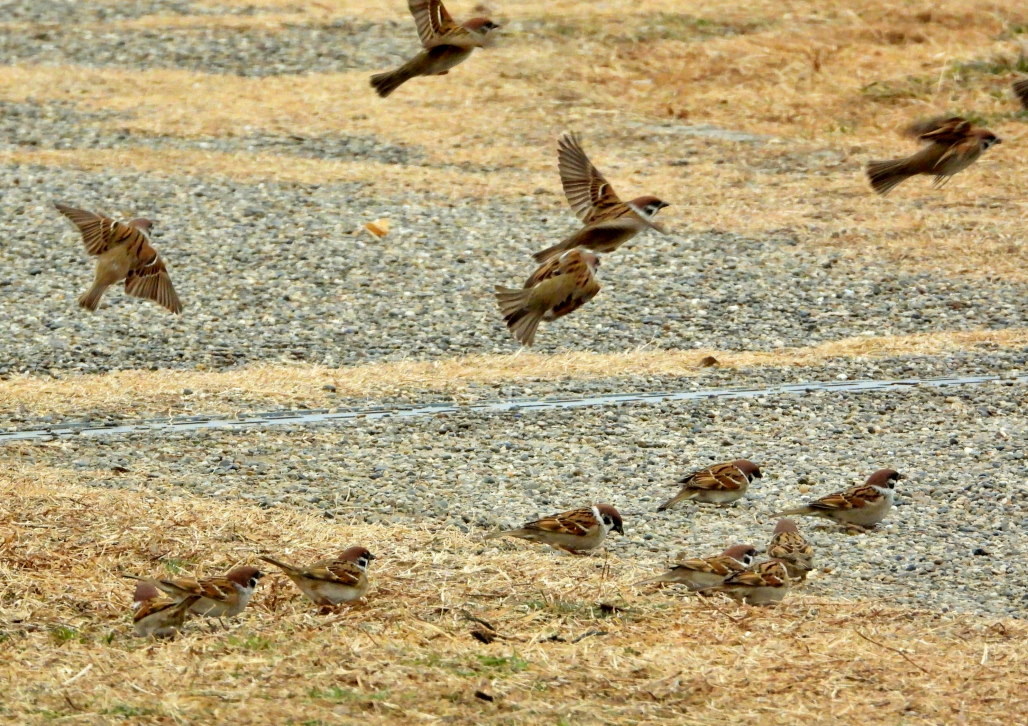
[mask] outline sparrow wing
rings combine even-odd
[[[163,612],[170,616],[173,614],[184,614],[187,609],[198,599],[198,596],[189,596],[182,600],[174,600],[154,598],[141,601],[138,605],[133,614],[133,623],[139,622],[147,618],[152,615]],[[173,613],[177,607],[179,613]]]
[[[630,210],[620,199],[610,184],[590,161],[582,148],[576,135],[566,131],[558,140],[558,169],[565,194],[570,207],[579,219],[586,224],[623,215]]]
[[[696,572],[708,573],[725,576],[743,569],[743,567],[736,559],[726,556],[716,556],[708,558],[691,558],[678,561],[672,568],[672,570],[681,568]]]
[[[690,474],[679,482],[689,488],[714,491],[736,491],[747,485],[747,480],[744,474],[732,463],[724,463]]]
[[[133,234],[143,234],[134,228],[102,215],[56,203],[54,207],[74,223],[81,233],[84,245],[88,254],[93,255],[100,255]]]
[[[364,572],[354,563],[349,561],[335,560],[327,560],[314,564],[302,573],[312,579],[341,584],[352,587],[359,585]]]
[[[556,319],[566,315],[576,310],[594,297],[601,289],[591,266],[586,261],[580,250],[573,250],[561,257],[563,271],[561,277],[567,276],[570,280],[571,284],[567,294],[550,308],[550,319]]]
[[[935,117],[916,122],[906,129],[906,134],[915,136],[922,141],[949,144],[955,143],[967,138],[972,128],[971,123],[962,117]]]
[[[199,581],[191,578],[175,578],[177,579],[159,580],[152,580],[153,584],[158,588],[176,599],[180,599],[188,596],[201,594],[202,589]]]
[[[158,253],[147,245],[153,256],[145,263],[140,262],[137,266],[130,270],[125,280],[125,289],[127,294],[156,302],[173,313],[181,314],[183,307],[174,289],[166,267]]]
[[[767,561],[738,572],[727,578],[724,582],[724,586],[763,587],[785,585],[788,581],[788,574],[783,564],[777,561]]]
[[[560,255],[553,255],[541,264],[530,276],[524,284],[524,288],[531,288],[543,281],[554,277],[560,273],[561,262]]]
[[[454,21],[440,0],[408,0],[409,9],[415,20],[419,37],[425,50],[442,45],[451,45],[466,48],[473,48],[481,46],[481,38]]]
[[[227,603],[233,602],[238,596],[238,591],[235,583],[225,577],[215,577],[201,580],[196,583],[197,587],[194,593],[206,599],[218,602]]]
[[[547,517],[527,524],[522,528],[576,536],[584,536],[590,533],[598,524],[591,508],[582,508]]]
[[[876,503],[882,499],[883,495],[872,486],[861,485],[841,492],[831,494],[816,500],[808,505],[811,509],[827,511],[834,510],[845,510],[865,507]]]
[[[947,168],[950,164],[950,162],[957,158],[964,160],[963,166],[974,160],[980,153],[980,149],[978,139],[966,137],[949,145],[934,164],[932,169]]]
[[[798,555],[806,557],[813,556],[814,548],[804,537],[797,532],[788,531],[779,533],[773,536],[767,550],[767,555],[775,559],[787,559]]]

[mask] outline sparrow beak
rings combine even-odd
[[[902,473],[898,473],[896,478],[899,480],[908,479],[907,475],[906,475]]]
[[[616,523],[613,529],[617,532],[623,536],[624,536],[625,533],[623,527],[623,523],[621,522],[617,522],[619,523]]]

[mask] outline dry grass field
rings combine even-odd
[[[92,489],[88,473],[39,465],[0,449],[0,723],[526,724],[1014,724],[1028,714],[1028,628],[1024,621],[900,608],[886,602],[827,599],[798,593],[779,608],[761,610],[630,587],[646,571],[618,557],[563,558],[531,547],[485,548],[475,536],[423,522],[394,527],[327,520],[303,509],[253,507],[237,501]],[[385,103],[371,94],[365,69],[253,77],[178,67],[137,68],[54,60],[0,65],[0,102],[71,108],[126,139],[118,148],[0,145],[0,166],[95,171],[111,168],[174,178],[182,174],[244,182],[354,183],[368,195],[413,193],[514,203],[528,197],[566,214],[554,171],[553,138],[566,127],[584,130],[620,190],[666,190],[682,201],[668,210],[668,224],[680,232],[720,230],[758,237],[778,233],[845,259],[882,258],[898,269],[964,281],[1028,283],[1028,114],[1014,103],[1009,84],[1028,72],[1028,4],[985,0],[919,1],[528,0],[498,4],[487,0],[480,6],[505,27],[499,43],[444,78],[413,82]],[[815,367],[828,361],[1028,348],[1028,322],[1010,328],[851,338],[773,351],[707,349],[457,356],[339,368],[268,363],[217,370],[120,370],[97,376],[65,371],[0,379],[2,416],[171,415],[332,404],[324,385],[353,398],[386,398],[432,391],[462,396],[470,384],[698,375],[701,358],[714,354],[722,368]],[[374,588],[366,604],[318,614],[279,575],[266,577],[252,607],[224,633],[193,620],[182,637],[165,644],[132,638],[123,571],[214,572],[264,551],[303,561],[336,549],[342,541],[389,553],[373,565]],[[411,24],[401,0],[192,0],[189,11],[80,22],[76,33],[191,33],[218,30],[275,34],[354,21]],[[867,160],[909,153],[911,144],[895,132],[913,118],[947,112],[971,114],[1005,140],[939,192],[914,179],[883,200],[870,192],[860,169]],[[148,143],[277,135],[314,139],[342,131],[424,151],[408,164]],[[45,36],[56,24],[10,19],[0,33]],[[471,5],[449,0],[454,16],[468,17]],[[127,0],[90,0],[91,5],[117,7]]]
[[[68,485],[72,472],[25,466],[0,474],[0,601],[3,605],[0,721],[11,723],[269,723],[280,724],[411,723],[552,724],[651,723],[709,724],[836,723],[1014,724],[1028,697],[1017,685],[1028,672],[1028,628],[1024,623],[895,608],[884,602],[839,602],[797,595],[777,609],[745,608],[629,585],[648,573],[614,557],[561,557],[527,546],[499,552],[451,529],[334,523],[297,511],[259,509],[182,497],[154,497]],[[185,635],[167,644],[132,638],[121,572],[214,571],[265,550],[300,561],[336,547],[339,541],[360,542],[389,557],[372,565],[376,585],[366,604],[319,614],[280,576],[265,577],[252,607],[225,633],[193,620]]]

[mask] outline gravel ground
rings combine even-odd
[[[0,182],[7,190],[0,205],[5,244],[0,253],[0,328],[7,344],[0,375],[56,369],[95,372],[124,368],[226,367],[261,361],[301,361],[334,365],[475,353],[512,352],[518,348],[501,324],[491,290],[494,283],[517,284],[531,269],[528,253],[573,228],[571,216],[526,199],[522,204],[456,202],[411,193],[398,200],[362,195],[359,185],[246,184],[206,179],[166,178],[127,172],[100,174],[8,165],[0,170]],[[610,259],[601,271],[605,289],[580,312],[540,331],[537,350],[622,351],[640,346],[768,350],[857,336],[1019,326],[1028,318],[1028,285],[905,272],[877,260],[846,260],[783,237],[754,239],[710,232],[687,235],[648,235]],[[180,318],[112,289],[97,315],[85,314],[74,304],[93,274],[73,228],[39,196],[42,188],[50,198],[116,214],[146,215],[157,219],[155,243],[166,256],[186,312]],[[364,220],[390,217],[394,231],[382,242],[352,234]]]
[[[1028,615],[1028,567],[1021,555],[1028,546],[1028,511],[1023,493],[1028,407],[1023,386],[1005,382],[948,389],[764,398],[720,403],[683,402],[485,416],[464,413],[424,419],[375,421],[337,427],[81,439],[18,448],[20,462],[72,467],[75,479],[96,485],[241,498],[263,506],[287,505],[322,509],[327,517],[375,522],[411,521],[481,532],[595,501],[608,500],[625,513],[626,537],[612,536],[609,547],[624,568],[656,569],[681,550],[702,556],[740,539],[763,546],[770,535],[774,511],[861,481],[873,470],[887,465],[909,476],[899,486],[899,505],[876,532],[851,537],[834,525],[809,519],[800,524],[817,547],[820,571],[807,588],[811,593],[844,598],[884,597],[894,602],[941,609],[1019,616]],[[766,472],[740,503],[728,508],[686,504],[660,515],[655,508],[677,490],[674,480],[689,470],[741,455],[759,462]],[[487,544],[517,550],[525,544]],[[127,467],[127,474],[110,473],[113,466]]]
[[[77,28],[73,26],[51,26],[31,34],[13,33],[0,37],[0,55],[20,63],[77,64],[90,66],[145,69],[172,68],[255,77],[286,74],[383,69],[397,65],[414,51],[413,21],[404,18],[390,22],[374,22],[346,19],[320,25],[299,25],[273,30],[208,27],[177,29],[157,28],[149,29]]]

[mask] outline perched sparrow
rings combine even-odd
[[[738,544],[728,548],[720,555],[714,557],[682,559],[661,575],[634,583],[635,586],[651,583],[678,583],[687,585],[691,590],[699,590],[722,584],[727,577],[750,566],[757,551],[750,545]]]
[[[238,566],[224,576],[199,579],[184,578],[162,580],[126,575],[127,577],[150,584],[170,595],[178,602],[193,596],[197,598],[189,609],[193,613],[213,618],[232,617],[238,615],[247,605],[263,572],[251,566]]]
[[[77,300],[82,307],[92,311],[96,310],[106,289],[124,279],[126,294],[154,301],[176,314],[181,313],[182,305],[175,291],[162,258],[150,243],[149,234],[153,222],[146,219],[134,219],[125,223],[97,214],[55,203],[55,207],[73,222],[80,231],[88,254],[98,256],[93,286]]]
[[[511,536],[541,543],[576,554],[597,548],[602,544],[608,532],[612,530],[624,535],[622,517],[615,508],[607,504],[597,504],[591,507],[585,507],[554,515],[528,523],[517,529],[498,532],[487,535],[486,540],[503,536]]]
[[[776,525],[773,536],[767,549],[768,556],[784,563],[792,580],[805,580],[809,571],[813,569],[814,548],[799,532],[794,520],[783,518]]]
[[[419,37],[424,48],[420,53],[397,69],[372,76],[370,83],[380,97],[386,97],[402,84],[417,76],[446,75],[449,70],[465,60],[475,48],[484,48],[487,44],[489,32],[500,27],[489,19],[480,17],[472,18],[462,25],[455,22],[440,0],[408,0],[409,8],[415,20]]]
[[[867,174],[874,190],[884,196],[895,186],[909,177],[920,174],[935,175],[934,186],[939,187],[955,174],[968,167],[986,150],[1002,140],[985,128],[973,126],[970,122],[960,117],[943,118],[939,117],[916,123],[907,129],[906,133],[919,139],[927,144],[922,150],[906,158],[868,162]]]
[[[703,590],[703,594],[714,592],[721,592],[740,602],[751,605],[765,605],[781,602],[791,585],[786,564],[775,559],[751,565],[751,566],[728,577],[719,585]]]
[[[1025,109],[1028,109],[1028,79],[1024,79],[1018,81],[1013,84],[1013,90],[1020,100]]]
[[[666,230],[652,220],[660,210],[670,205],[651,195],[638,197],[628,202],[622,202],[609,183],[589,160],[582,148],[576,135],[566,132],[558,139],[558,167],[565,195],[572,209],[585,226],[577,232],[559,243],[535,254],[534,259],[539,263],[558,253],[578,247],[583,247],[595,252],[603,253],[612,252],[640,232],[650,228],[666,234]]]
[[[882,469],[872,474],[864,484],[852,487],[841,492],[831,494],[804,505],[775,514],[776,517],[793,515],[818,516],[832,519],[856,529],[864,529],[872,527],[884,519],[893,506],[896,482],[904,476],[891,469]]]
[[[133,611],[133,622],[135,634],[142,637],[171,637],[181,628],[189,610],[199,597],[194,595],[179,601],[159,598],[160,593],[153,583],[143,581],[139,581],[134,594]]]
[[[742,497],[753,479],[762,478],[762,474],[758,466],[746,459],[739,459],[692,473],[680,480],[682,488],[674,497],[658,507],[657,512],[664,511],[681,501],[688,499],[706,503],[727,504],[735,501]]]
[[[505,322],[515,339],[527,347],[533,344],[537,327],[542,320],[553,321],[576,310],[594,297],[601,289],[594,273],[600,264],[596,255],[579,249],[572,249],[543,264],[529,279],[524,288],[515,289],[497,285],[495,289],[497,301]]]
[[[365,595],[369,586],[366,571],[370,563],[375,557],[365,547],[350,547],[342,552],[338,558],[322,560],[306,568],[298,568],[264,555],[259,558],[280,568],[306,596],[319,605],[328,606],[359,599]]]

